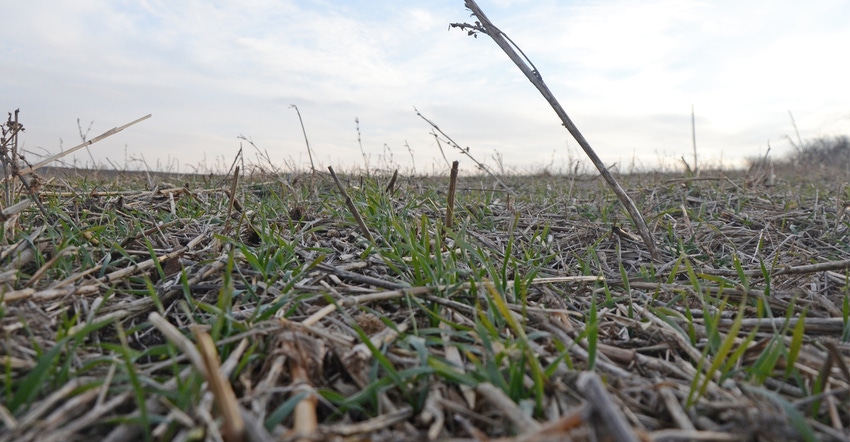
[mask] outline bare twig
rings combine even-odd
[[[633,201],[614,177],[607,169],[602,161],[595,152],[543,81],[539,72],[523,53],[523,59],[518,55],[516,51],[522,52],[511,40],[490,21],[474,0],[465,0],[466,7],[480,20],[474,25],[463,23],[454,23],[450,25],[467,31],[472,35],[476,32],[480,32],[490,36],[526,76],[550,104],[567,129],[579,144],[628,211],[653,259],[660,260],[660,255],[650,232],[642,215]]]
[[[394,193],[395,187],[394,187],[398,177],[398,169],[396,169],[393,174],[390,181],[386,187],[385,190],[385,194],[390,195],[390,196]]]
[[[370,242],[374,242],[374,238],[366,225],[353,202],[347,193],[344,187],[331,166],[327,166],[338,188],[344,197],[347,207],[354,217],[362,233]]]
[[[0,160],[2,162],[4,182],[7,184],[4,187],[6,205],[11,205],[13,200],[12,193],[11,179],[17,170],[18,144],[18,137],[19,133],[25,130],[23,125],[19,121],[19,109],[14,110],[14,120],[11,112],[8,114],[8,118],[5,124],[0,125]]]
[[[695,121],[695,114],[693,104],[692,107],[691,117],[692,129],[692,139],[694,162],[694,175],[698,177],[700,173],[699,171],[698,162],[697,148],[696,144]]]
[[[359,125],[359,118],[355,116],[355,122],[357,135],[357,139],[361,154],[364,160],[364,164],[366,171],[367,176],[370,176],[370,161],[369,163],[370,156],[366,154],[363,148],[360,128]]]
[[[412,408],[408,407],[404,407],[396,411],[383,414],[380,416],[360,422],[350,424],[344,423],[320,426],[320,433],[347,436],[354,436],[362,433],[375,432],[381,429],[386,428],[409,419],[413,414]]]
[[[829,261],[811,264],[784,267],[770,271],[770,276],[774,277],[781,275],[798,275],[828,271],[838,271],[850,269],[850,259],[845,260]],[[703,268],[700,273],[717,276],[726,276],[733,277],[738,275],[738,271],[734,269],[721,269]],[[743,275],[749,277],[759,277],[765,275],[761,269],[744,269]]]
[[[315,165],[314,164],[311,150],[301,115],[299,110],[295,104],[293,104],[290,106],[296,110],[302,130],[304,136],[309,158],[311,163],[311,169],[312,175],[316,173]]]
[[[444,132],[434,123],[423,115],[414,106],[414,109],[417,115],[433,127],[433,129],[437,131],[446,138],[446,139],[451,145],[473,161],[479,169],[484,171],[493,178],[504,188],[510,193],[516,195],[515,191],[508,186],[501,180],[484,164],[480,162],[472,156],[468,148],[462,148],[450,137]]]
[[[447,166],[450,166],[449,162],[442,147],[442,144],[436,132],[432,130],[431,134],[434,136],[437,146]]]
[[[452,227],[454,210],[454,205],[457,182],[459,161],[454,161],[452,165],[447,201],[445,224],[445,228],[449,229]]]
[[[790,138],[786,136],[798,152],[803,149],[803,143],[795,120],[792,113],[789,109],[788,113],[797,138],[797,144],[794,143]]]
[[[240,169],[237,165],[234,170],[234,175],[231,184],[229,199],[228,204],[228,209],[227,216],[225,224],[225,231],[229,230],[233,208],[237,206],[237,210],[240,210],[241,206],[238,202],[236,198],[236,194],[238,187],[239,177],[239,173]]]
[[[517,427],[520,433],[535,432],[539,430],[540,424],[531,417],[525,414],[516,403],[501,390],[489,382],[482,382],[475,387],[475,391],[484,397],[497,408],[503,411],[504,415]]]
[[[396,299],[404,297],[420,297],[435,292],[451,289],[462,290],[469,290],[474,284],[468,283],[458,285],[421,286],[398,289],[356,296],[346,297],[333,304],[329,304],[314,313],[309,317],[302,321],[302,324],[309,325],[315,324],[323,318],[341,306],[350,306],[391,299]],[[603,278],[594,276],[567,276],[563,277],[538,278],[525,282],[526,285],[532,285],[571,282],[582,282],[586,283],[599,281],[603,281]],[[506,285],[511,288],[516,282],[512,280],[508,280]]]
[[[31,166],[26,167],[20,170],[21,175],[29,173],[42,167],[54,161],[70,154],[78,150],[100,141],[138,123],[151,117],[151,113],[147,115],[122,126],[111,129],[96,137],[68,150],[61,152]]]
[[[18,214],[28,208],[32,204],[32,200],[28,199],[24,199],[13,205],[7,207],[0,211],[0,222],[7,221],[13,216]]]
[[[811,334],[833,334],[840,333],[844,330],[845,322],[843,318],[812,318],[804,318],[804,328],[806,333]],[[779,329],[785,326],[792,328],[796,327],[800,319],[798,318],[787,318],[746,318],[739,320],[741,329],[748,330],[754,328]],[[719,319],[717,325],[724,328],[732,326],[735,320],[731,319]]]
[[[579,374],[577,382],[578,389],[590,404],[591,412],[596,415],[600,423],[604,423],[604,427],[611,435],[613,440],[622,441],[632,441],[637,442],[640,440],[634,432],[617,406],[611,398],[598,375],[592,372],[583,372]]]
[[[242,442],[245,438],[245,426],[233,388],[227,378],[222,371],[217,349],[211,335],[196,325],[192,330],[198,343],[197,348],[202,360],[206,373],[207,383],[218,405],[219,414],[223,417],[223,434],[226,442]]]
[[[84,144],[93,125],[94,121],[91,121],[88,126],[84,134],[82,128],[81,123],[79,118],[77,118],[77,123],[81,142],[83,142]],[[88,146],[86,146],[86,149],[92,162],[92,169],[97,170],[98,168],[97,163],[94,158]]]

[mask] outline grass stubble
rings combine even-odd
[[[18,113],[3,126],[4,207],[0,216],[0,358],[3,380],[0,390],[0,441],[151,440],[297,441],[318,440],[847,440],[850,435],[850,282],[846,175],[828,170],[787,169],[777,182],[773,167],[742,172],[702,171],[700,177],[653,173],[612,176],[569,121],[533,66],[527,66],[472,1],[466,3],[481,22],[452,25],[492,36],[550,102],[607,181],[578,176],[496,175],[419,113],[448,143],[470,158],[485,175],[459,177],[456,161],[449,179],[372,173],[366,153],[363,172],[319,174],[311,158],[310,174],[282,174],[277,167],[246,166],[240,152],[226,176],[56,171],[40,178],[33,173],[56,157],[31,166],[17,153]],[[144,117],[79,145],[77,150],[148,117]]]
[[[548,176],[460,177],[456,184],[451,225],[446,222],[447,178],[401,177],[388,193],[385,176],[307,174],[287,180],[255,170],[238,177],[184,177],[179,186],[157,176],[154,183],[128,174],[107,180],[91,175],[45,179],[35,195],[48,214],[31,206],[4,215],[2,257],[2,391],[0,440],[358,440],[465,439],[546,440],[612,438],[631,440],[839,440],[848,436],[850,305],[847,277],[848,241],[847,191],[836,181],[807,182],[789,174],[772,188],[753,183],[745,174],[728,173],[716,181],[660,175],[624,175],[651,227],[663,259],[653,261],[639,238],[629,233],[628,216],[610,190],[599,181]],[[509,205],[502,184],[514,189]]]

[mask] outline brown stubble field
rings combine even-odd
[[[594,176],[504,176],[508,192],[488,176],[460,175],[450,228],[446,226],[448,177],[399,177],[389,189],[390,176],[350,172],[339,179],[363,223],[361,227],[329,174],[272,174],[255,168],[248,173],[211,176],[50,172],[28,191],[13,182],[3,214],[2,267],[0,441],[155,440],[847,440],[850,373],[848,274],[850,251],[847,177],[842,171],[777,169],[775,185],[767,186],[764,173],[704,171],[699,178],[669,173],[618,176],[646,218],[662,259],[652,260],[612,191]]]

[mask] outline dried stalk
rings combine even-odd
[[[771,277],[783,275],[800,275],[828,271],[841,271],[850,269],[850,259],[844,259],[846,260],[826,261],[813,264],[808,264],[796,266],[788,266],[772,270],[769,273]],[[721,269],[703,268],[700,272],[710,275],[730,277],[738,276],[738,271],[734,269]],[[764,272],[760,269],[748,269],[743,271],[743,275],[749,277],[760,277],[764,276]]]
[[[311,381],[309,373],[311,368],[319,367],[324,353],[321,349],[321,341],[293,333],[286,335],[286,339],[282,339],[281,346],[281,351],[287,355],[288,366],[291,377],[292,397],[306,392],[306,396],[299,400],[293,411],[293,432],[297,441],[309,441],[309,435],[314,434],[318,426],[317,409],[318,399]]]
[[[224,422],[222,431],[225,442],[241,442],[245,440],[245,426],[234,391],[228,380],[222,371],[216,346],[211,336],[199,327],[193,327],[192,331],[198,343],[197,348],[202,360],[206,373],[206,379],[209,387],[218,405],[218,410]]]
[[[625,417],[614,402],[597,374],[592,372],[581,372],[575,385],[582,394],[585,400],[589,402],[592,413],[596,415],[599,423],[603,424],[614,440],[623,441],[634,441],[636,442],[640,440],[634,432]]]
[[[413,411],[411,407],[405,406],[394,412],[388,412],[376,417],[355,423],[342,423],[320,426],[320,434],[347,436],[353,436],[373,432],[377,432],[382,429],[390,428],[394,425],[405,421],[413,415]],[[349,437],[341,439],[345,440],[356,439]],[[326,436],[326,439],[333,440],[332,438]]]
[[[352,306],[372,302],[392,299],[396,299],[409,296],[414,297],[423,296],[432,293],[450,289],[469,290],[474,285],[470,283],[465,283],[457,285],[419,286],[392,290],[342,298],[338,302],[327,305],[314,313],[309,317],[302,321],[301,324],[308,325],[313,325],[332,312],[341,306]],[[590,282],[603,281],[602,277],[590,276],[564,276],[566,277],[536,278],[524,284],[530,285],[534,285],[569,282]],[[506,286],[511,287],[516,282],[513,280],[508,280]]]
[[[471,155],[469,147],[465,148],[460,147],[455,141],[444,132],[434,123],[423,115],[414,106],[414,109],[417,115],[433,127],[433,129],[443,135],[451,146],[458,150],[472,160],[480,170],[484,171],[493,178],[504,188],[511,194],[516,194],[514,190],[508,186],[493,173],[487,166],[476,159]],[[445,155],[439,142],[439,138],[435,135],[435,137],[442,153],[445,159]]]
[[[327,166],[337,186],[344,197],[347,207],[354,217],[361,231],[370,242],[374,242],[373,236],[366,225],[353,202],[347,193],[344,187],[333,170],[332,166]]]
[[[0,212],[0,222],[4,222],[8,220],[13,216],[18,214],[28,208],[31,204],[32,200],[28,199],[24,199],[13,205],[7,207]]]
[[[698,163],[698,158],[696,141],[695,126],[695,117],[694,108],[692,104],[691,122],[692,124],[692,142],[693,146],[694,166],[694,175],[699,178],[700,173]]]
[[[18,137],[19,133],[25,131],[24,127],[19,121],[19,115],[20,109],[15,109],[14,115],[10,112],[6,123],[0,125],[0,161],[2,161],[4,186],[5,192],[5,205],[11,205],[13,201],[11,179],[20,175],[19,166],[19,160],[25,162],[25,158],[18,152]]]
[[[78,150],[100,141],[121,131],[127,128],[151,117],[153,115],[149,114],[122,126],[111,129],[96,137],[68,150],[61,152],[31,166],[26,167],[20,170],[18,174],[23,175],[32,172],[54,161],[72,153]]]
[[[457,27],[468,31],[469,35],[474,35],[477,31],[490,36],[535,86],[552,107],[570,133],[582,148],[625,207],[635,224],[649,252],[653,259],[659,260],[660,256],[652,235],[647,226],[645,220],[633,201],[606,167],[543,81],[541,75],[533,65],[523,53],[522,59],[513,47],[522,52],[505,34],[492,24],[474,0],[465,0],[465,4],[479,20],[475,25],[464,23],[452,23],[450,27]]]
[[[507,418],[516,426],[519,434],[539,431],[540,424],[531,417],[525,414],[519,406],[508,396],[500,389],[488,382],[482,382],[475,387],[475,391],[492,403],[493,406],[502,411]]]
[[[392,196],[395,190],[395,184],[397,180],[398,176],[398,169],[396,169],[393,174],[391,179],[385,189],[384,193],[389,196]]]
[[[224,229],[225,232],[229,230],[233,208],[237,205],[237,210],[241,211],[241,207],[236,199],[236,194],[238,186],[239,178],[239,166],[236,166],[234,170],[234,174],[230,189],[229,196],[227,216]]]
[[[447,201],[446,215],[445,220],[445,226],[447,229],[451,229],[453,221],[455,197],[457,182],[459,162],[455,160],[452,165]]]
[[[306,143],[307,150],[311,165],[311,170],[312,176],[316,174],[315,166],[313,160],[312,153],[307,136],[305,126],[304,128],[303,120],[301,116],[300,111],[295,104],[290,105],[290,107],[295,109],[298,116],[299,120],[305,140],[305,145]]]

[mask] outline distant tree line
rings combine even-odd
[[[790,163],[799,166],[814,166],[824,168],[850,169],[850,137],[843,135],[831,137],[821,137],[813,139],[803,143],[802,145],[794,144],[794,151],[791,152],[788,159]]]

